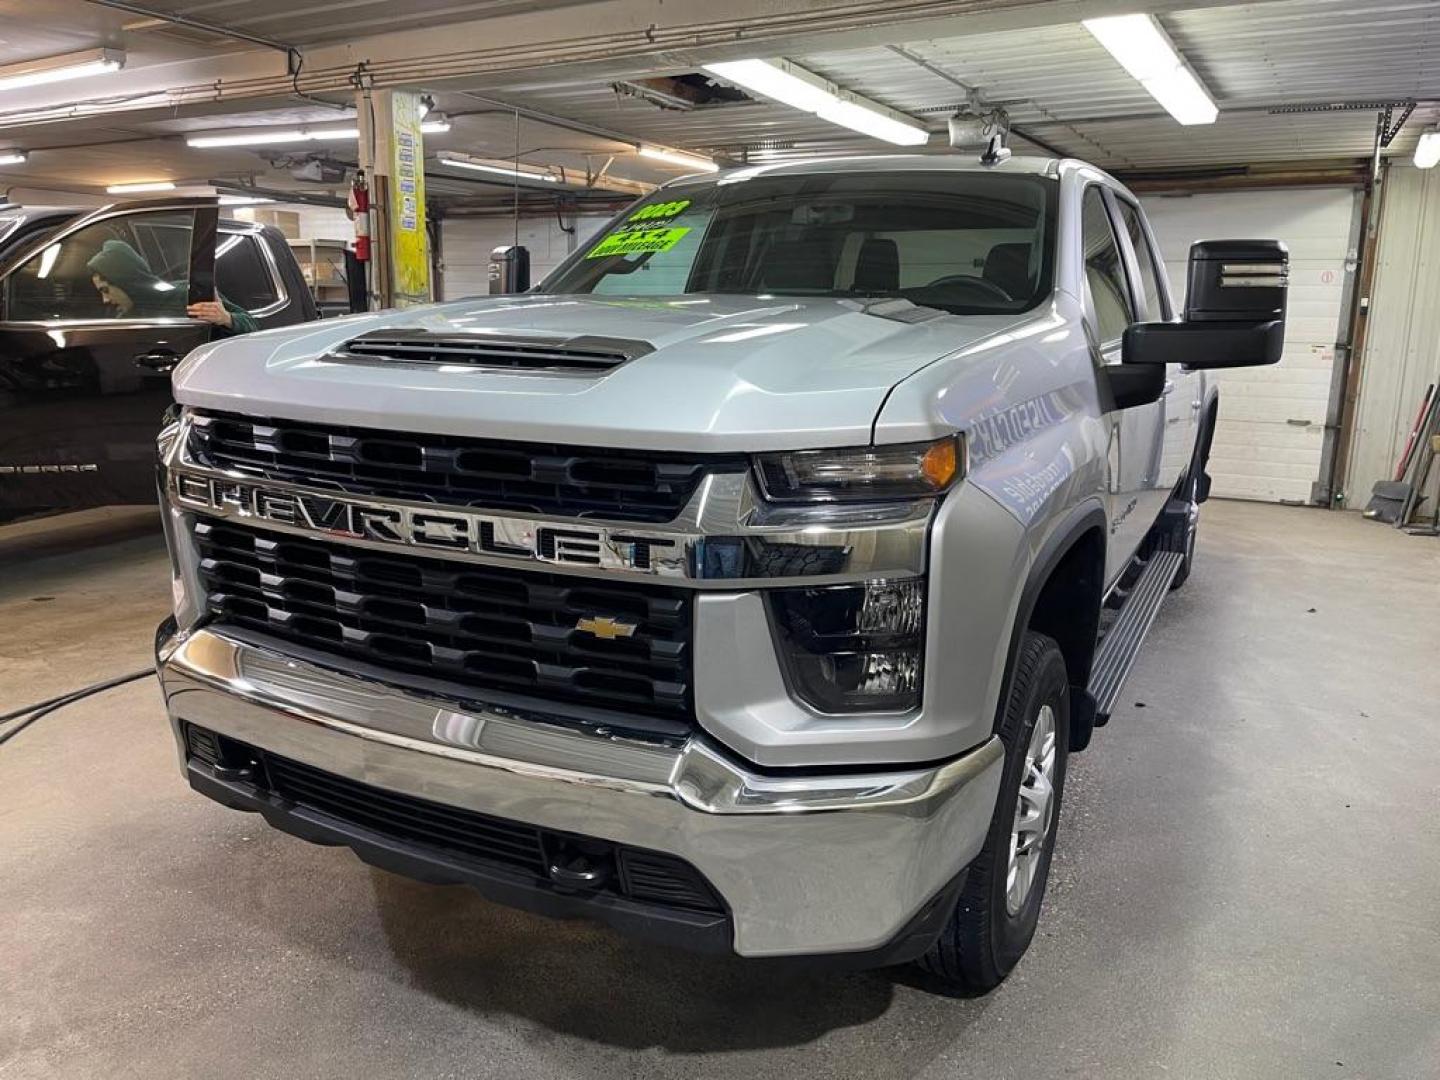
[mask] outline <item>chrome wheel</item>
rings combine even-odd
[[[1040,708],[1026,752],[1011,838],[1007,882],[1007,909],[1012,916],[1018,914],[1025,904],[1035,883],[1046,840],[1052,824],[1054,796],[1054,774],[1056,755],[1055,715],[1051,705],[1045,704]]]

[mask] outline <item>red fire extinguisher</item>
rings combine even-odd
[[[368,187],[364,174],[359,173],[353,185],[348,200],[355,226],[355,258],[361,262],[368,262],[370,258],[369,212],[370,204]]]

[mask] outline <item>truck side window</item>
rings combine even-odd
[[[194,211],[187,210],[125,215],[103,219],[53,242],[10,274],[4,283],[6,319],[12,321],[64,320],[100,320],[112,318],[185,318],[188,287],[188,256]],[[158,235],[168,238],[164,244],[155,242]]]
[[[1099,187],[1091,186],[1085,190],[1082,206],[1082,240],[1084,257],[1087,316],[1099,342],[1106,343],[1119,340],[1132,319],[1120,250]]]
[[[1118,202],[1121,220],[1128,235],[1138,264],[1143,295],[1143,309],[1139,314],[1140,321],[1158,321],[1168,319],[1169,313],[1159,285],[1159,275],[1155,258],[1142,225],[1139,208],[1121,198]]]
[[[216,286],[221,297],[250,312],[267,307],[280,299],[276,286],[260,246],[261,238],[247,234],[222,234],[217,247],[215,264]]]

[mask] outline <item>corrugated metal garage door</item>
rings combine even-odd
[[[1195,240],[1232,237],[1280,238],[1288,244],[1291,262],[1287,333],[1284,357],[1277,367],[1217,372],[1222,401],[1210,467],[1215,495],[1266,501],[1308,502],[1318,474],[1352,222],[1360,194],[1351,188],[1311,188],[1151,197],[1142,200],[1166,261],[1174,297],[1183,298],[1189,245]]]
[[[490,254],[493,248],[514,243],[515,229],[511,218],[450,217],[442,221],[443,278],[444,298],[451,299],[487,294],[489,289],[488,267]],[[532,283],[537,282],[552,269],[576,246],[584,243],[611,215],[581,215],[574,220],[575,233],[569,235],[560,229],[553,215],[543,218],[521,218],[519,225],[519,242],[530,251]]]
[[[1391,166],[1386,182],[1372,304],[1368,316],[1356,425],[1344,505],[1355,510],[1364,506],[1375,481],[1391,477],[1427,385],[1440,379],[1440,169],[1421,170],[1405,165]]]

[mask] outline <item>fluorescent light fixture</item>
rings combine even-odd
[[[928,132],[905,123],[849,100],[838,100],[821,108],[817,113],[820,118],[878,139],[902,146],[922,145],[928,141]]]
[[[172,181],[154,181],[112,185],[105,188],[108,194],[126,194],[150,192],[173,191],[177,185]]]
[[[454,152],[442,152],[437,155],[437,161],[443,165],[500,176],[509,181],[537,181],[557,184],[561,179],[560,173],[552,168],[499,160],[485,159]]]
[[[1135,14],[1084,20],[1083,25],[1126,71],[1134,78],[1182,125],[1210,124],[1215,121],[1219,110],[1205,88],[1175,48],[1164,30],[1151,15]]]
[[[336,141],[338,142],[358,140],[358,126],[330,127],[274,129],[257,128],[240,130],[225,134],[193,136],[187,137],[186,144],[193,148],[208,148],[277,145],[295,143]]]
[[[193,148],[212,148],[279,145],[315,142],[342,142],[359,140],[358,125],[287,128],[252,128],[220,134],[190,136],[186,138],[186,145]],[[451,128],[450,120],[441,118],[433,121],[426,121],[421,124],[422,132],[428,134],[448,132]]]
[[[806,112],[817,113],[824,106],[835,100],[836,96],[818,77],[783,60],[748,59],[704,65],[705,70],[755,93]]]
[[[919,146],[929,142],[929,132],[910,117],[846,90],[784,59],[749,59],[704,65],[704,70],[752,93],[817,116],[827,121],[872,137],[903,146]]]
[[[720,168],[711,158],[701,155],[669,150],[657,146],[642,145],[639,149],[639,155],[685,168],[703,172],[714,172]]]
[[[221,194],[218,201],[220,206],[249,206],[273,203],[274,199],[265,197],[225,194]]]
[[[28,156],[27,152],[23,151],[0,151],[0,166],[22,164],[27,160]]]
[[[94,49],[80,52],[15,63],[0,67],[0,92],[119,71],[124,65],[125,57],[124,51],[111,49]]]
[[[1415,149],[1413,161],[1414,166],[1421,169],[1431,168],[1440,163],[1440,129],[1432,127],[1421,134]]]

